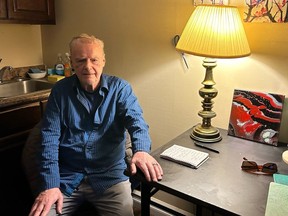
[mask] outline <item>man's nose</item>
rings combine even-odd
[[[90,70],[92,67],[92,63],[90,59],[87,59],[86,62],[85,66],[87,70]]]

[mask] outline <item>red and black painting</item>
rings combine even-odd
[[[282,113],[285,96],[283,95],[250,91],[241,90],[235,89],[234,92],[232,105],[229,124],[228,133],[230,135],[254,141],[271,145],[277,146],[279,134]]]

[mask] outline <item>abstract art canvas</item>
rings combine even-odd
[[[241,90],[235,89],[234,91],[231,111],[228,130],[228,135],[242,138],[254,141],[271,145],[277,146],[278,143],[280,126],[282,113],[285,96],[284,95],[267,93],[251,91]]]

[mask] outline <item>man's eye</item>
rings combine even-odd
[[[79,59],[75,62],[80,63],[82,63],[86,61],[85,59]]]
[[[96,62],[98,62],[98,59],[91,59],[91,61],[95,63]]]

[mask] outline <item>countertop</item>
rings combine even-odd
[[[49,90],[43,90],[31,93],[23,94],[11,97],[4,98],[0,98],[0,108],[1,110],[5,110],[6,108],[10,108],[14,106],[31,103],[48,99],[51,89],[47,89]],[[46,80],[48,83],[47,78],[45,78],[42,80]]]

